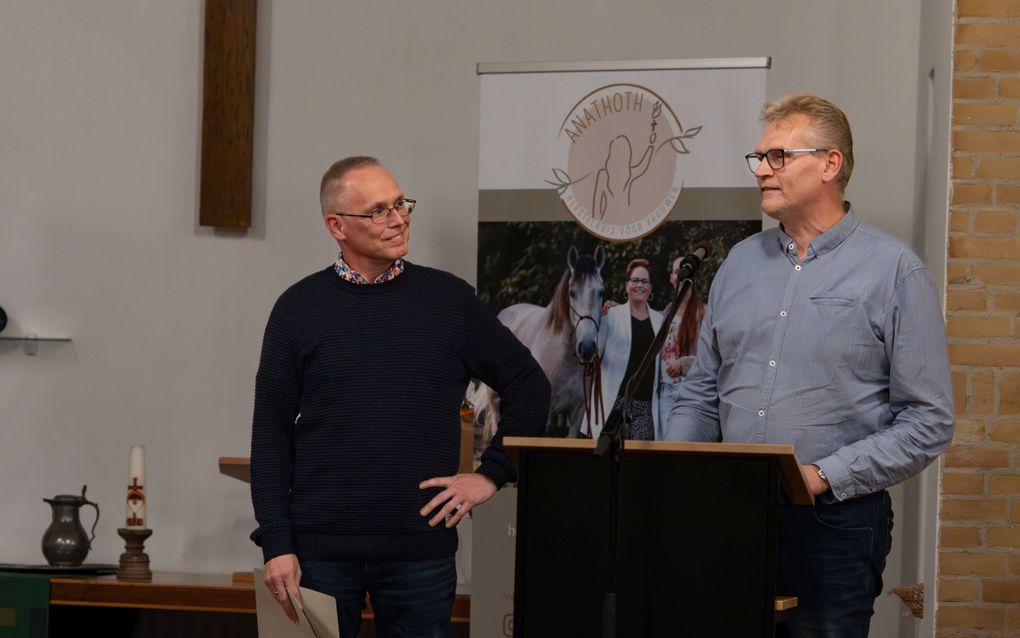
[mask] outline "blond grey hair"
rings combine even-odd
[[[344,198],[343,185],[343,177],[350,172],[362,168],[382,165],[377,158],[369,156],[351,156],[334,162],[323,176],[320,185],[320,205],[323,217],[333,211],[334,205],[343,207]]]
[[[761,111],[760,119],[767,125],[787,121],[797,115],[805,115],[811,122],[812,144],[818,148],[839,150],[843,156],[843,163],[839,177],[840,192],[844,191],[850,179],[854,165],[852,133],[849,122],[844,112],[832,103],[815,95],[800,92],[788,94],[775,101],[766,102]]]

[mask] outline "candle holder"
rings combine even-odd
[[[149,567],[150,559],[144,551],[144,542],[154,531],[146,528],[141,529],[123,528],[118,528],[117,532],[125,541],[125,551],[120,557],[119,567],[116,575],[118,580],[133,581],[152,581],[152,573]]]

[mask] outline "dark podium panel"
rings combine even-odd
[[[773,636],[776,610],[776,572],[778,505],[781,501],[812,502],[791,446],[626,442],[619,477],[620,491],[617,600],[618,636]],[[607,586],[609,486],[608,462],[592,458],[593,441],[507,438],[505,445],[517,454],[519,468],[514,636],[602,636],[603,595]]]

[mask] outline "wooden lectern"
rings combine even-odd
[[[795,605],[795,599],[782,598],[776,590],[779,503],[808,505],[814,503],[791,446],[625,441],[619,475],[619,517],[616,600],[617,636],[738,636],[745,638],[773,636],[777,612]],[[514,619],[514,636],[602,636],[603,595],[606,590],[608,556],[609,462],[593,457],[594,440],[507,437],[503,443],[519,464]]]

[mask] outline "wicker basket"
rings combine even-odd
[[[922,618],[924,605],[924,585],[919,583],[910,585],[899,586],[892,588],[891,593],[897,595],[907,607],[911,613],[916,618]]]

